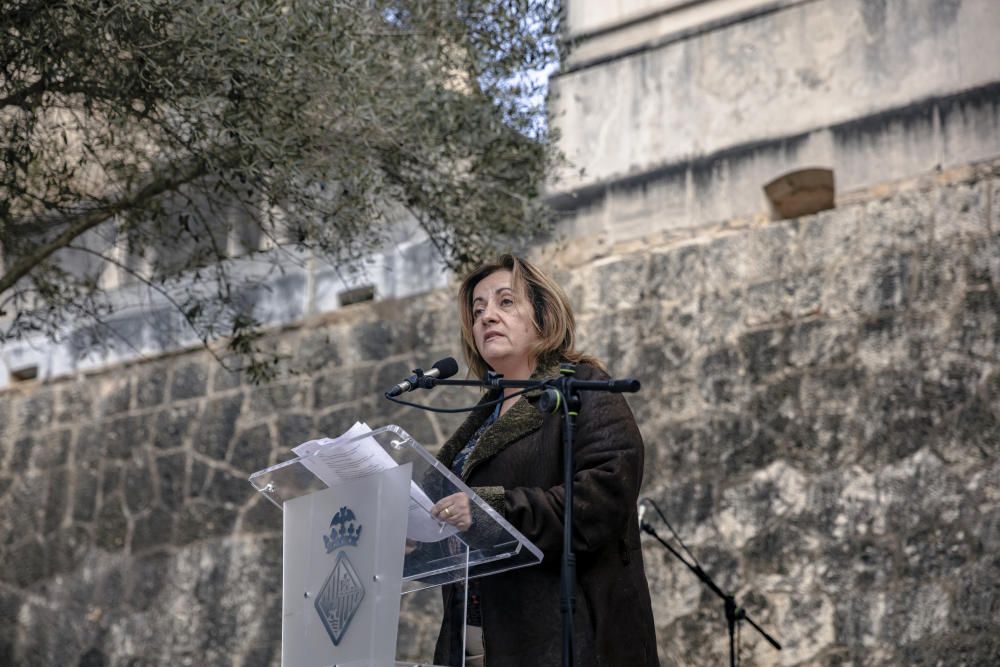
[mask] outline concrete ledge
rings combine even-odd
[[[1000,14],[985,0],[863,2],[859,0],[815,0],[749,18],[584,69],[559,74],[551,80],[551,111],[568,164],[553,177],[554,188],[573,190],[732,149],[792,137],[913,106],[933,98],[944,99],[1000,82],[1000,42],[994,38],[1000,29]]]
[[[931,97],[914,104],[806,132],[739,145],[696,158],[663,165],[625,176],[550,195],[550,203],[566,216],[560,231],[569,238],[605,233],[611,243],[660,231],[695,228],[737,218],[768,216],[769,205],[761,187],[779,174],[809,166],[833,168],[838,200],[885,184],[1000,157],[1000,82],[948,96]]]

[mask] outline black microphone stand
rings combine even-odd
[[[745,620],[777,650],[782,650],[781,645],[750,618],[742,607],[738,606],[733,595],[724,593],[704,571],[698,563],[690,563],[668,543],[660,537],[652,527],[645,521],[640,521],[640,527],[642,531],[652,536],[658,541],[672,554],[689,568],[695,575],[703,583],[724,602],[724,613],[728,624],[730,666],[735,667],[736,661],[735,641],[734,634],[737,621]]]
[[[561,570],[561,611],[563,623],[563,667],[572,667],[574,660],[573,648],[575,600],[576,560],[572,548],[572,512],[574,465],[573,454],[573,437],[576,419],[582,404],[580,391],[602,391],[612,393],[634,393],[640,389],[639,380],[620,380],[588,381],[574,379],[575,364],[560,364],[560,378],[539,380],[505,380],[498,374],[489,374],[486,380],[449,380],[418,374],[416,386],[428,389],[437,385],[476,386],[493,388],[544,389],[536,407],[543,413],[554,413],[561,410],[564,416],[563,441],[564,484],[563,547]]]

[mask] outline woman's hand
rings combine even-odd
[[[463,491],[440,499],[431,509],[432,516],[438,520],[454,526],[460,531],[468,530],[472,524],[471,506],[469,498]]]

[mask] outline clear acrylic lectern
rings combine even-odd
[[[321,448],[310,454],[254,473],[249,479],[254,487],[283,510],[282,667],[385,667],[404,664],[395,661],[400,595],[539,563],[542,553],[400,427],[391,425]],[[459,491],[469,494],[473,504],[473,526],[463,533],[432,518],[429,509],[436,501]],[[340,477],[333,480],[327,471],[336,463]]]

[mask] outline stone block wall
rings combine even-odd
[[[705,567],[725,589],[736,593],[755,620],[776,635],[785,650],[778,654],[747,626],[742,633],[743,658],[751,664],[998,664],[1000,644],[987,628],[1000,607],[1000,464],[1000,290],[1000,234],[996,179],[987,178],[911,190],[801,219],[720,231],[629,257],[612,257],[593,268],[579,298],[591,305],[583,322],[589,345],[616,362],[619,372],[640,374],[645,388],[633,403],[649,446],[645,488]],[[663,665],[726,665],[728,648],[722,605],[681,565],[652,540],[645,547]]]
[[[1000,645],[991,628],[1000,604],[1000,169],[995,165],[952,180],[932,179],[800,220],[726,225],[568,266],[551,265],[577,304],[584,347],[604,358],[616,375],[640,377],[644,390],[631,399],[647,444],[645,493],[655,500],[707,571],[786,647],[779,654],[744,626],[741,656],[750,664],[997,664]],[[379,394],[415,366],[458,351],[453,295],[439,290],[416,298],[355,306],[273,333],[270,340],[284,356],[278,381],[249,387],[200,349],[70,379],[0,391],[0,665],[278,665],[280,635],[280,513],[247,485],[248,473],[289,457],[288,447],[312,436],[338,434],[360,414],[373,423],[398,423],[428,445],[441,443],[458,421],[389,405]],[[662,665],[724,665],[728,648],[721,605],[655,542],[645,543]],[[435,607],[429,598],[408,601],[402,642],[416,655],[428,650],[435,623],[414,620]],[[431,397],[453,407],[476,396],[438,390]]]
[[[452,352],[451,300],[441,292],[406,301],[364,305],[273,335],[271,342],[282,356],[279,380],[264,386],[247,385],[202,349],[72,379],[0,392],[0,665],[278,665],[281,616],[281,513],[247,484],[251,472],[292,457],[289,447],[320,434],[340,434],[360,417],[374,424],[401,422],[421,441],[437,445],[457,423],[394,407],[379,396],[417,365]],[[405,633],[427,644],[427,630],[413,627]],[[426,598],[407,607],[428,605]]]

